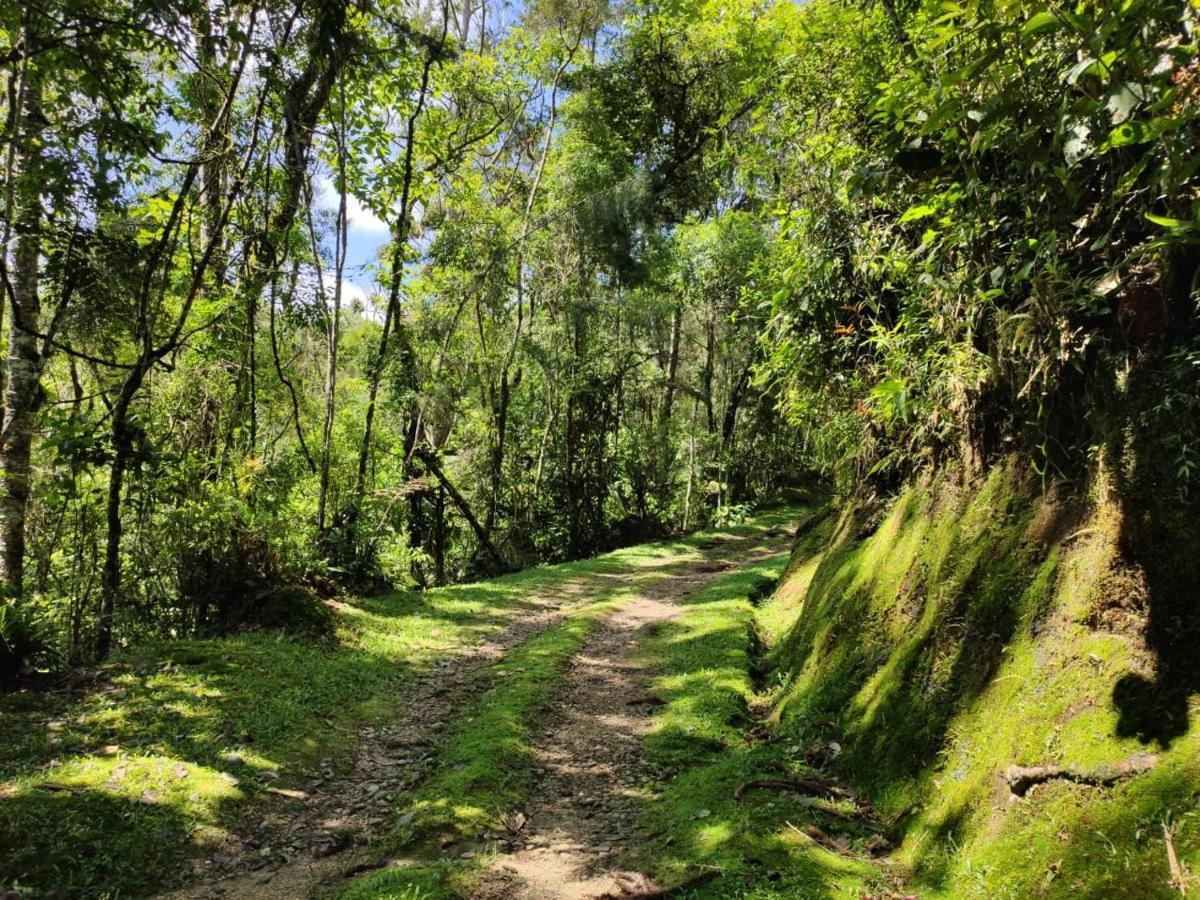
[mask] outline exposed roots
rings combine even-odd
[[[1158,759],[1156,755],[1140,753],[1114,766],[1103,766],[1087,769],[1072,766],[1050,765],[1027,767],[1013,765],[1006,770],[1004,778],[1013,794],[1020,797],[1025,796],[1034,786],[1054,780],[1065,780],[1080,784],[1096,786],[1109,786],[1129,777],[1151,770],[1157,765]]]

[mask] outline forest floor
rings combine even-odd
[[[293,897],[332,890],[347,897],[593,897],[654,892],[654,877],[681,882],[728,867],[702,862],[715,814],[672,799],[672,788],[690,764],[742,737],[731,721],[747,707],[754,641],[751,599],[782,570],[799,510],[767,513],[745,526],[622,550],[581,563],[544,567],[478,584],[344,605],[338,646],[321,648],[262,635],[150,646],[54,693],[29,692],[0,699],[0,888],[83,896],[146,895],[176,883],[175,897]],[[650,805],[668,811],[653,840],[644,831]],[[674,664],[687,668],[685,691],[672,688]],[[678,737],[693,744],[679,757]]]

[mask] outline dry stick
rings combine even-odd
[[[1171,885],[1179,890],[1180,894],[1186,896],[1186,890],[1185,875],[1177,857],[1173,842],[1173,829],[1163,821],[1162,828],[1167,852],[1168,862],[1171,873]]]
[[[1151,754],[1137,754],[1129,759],[1114,766],[1101,766],[1089,769],[1082,769],[1072,766],[1046,765],[1030,767],[1012,766],[1005,771],[1004,778],[1014,795],[1024,797],[1033,786],[1053,780],[1063,780],[1095,786],[1108,786],[1126,778],[1151,770],[1157,765],[1158,757]]]
[[[706,866],[702,872],[669,888],[660,888],[647,878],[639,873],[614,873],[613,877],[620,889],[620,893],[609,892],[599,896],[598,900],[628,900],[628,898],[657,898],[661,900],[682,895],[703,885],[723,875],[726,870],[713,866]]]
[[[828,781],[812,779],[760,779],[747,782],[738,786],[734,793],[735,799],[741,800],[746,791],[755,788],[767,788],[798,792],[806,795],[810,798],[820,798],[828,800],[849,800],[854,803],[855,808],[851,813],[823,803],[810,802],[811,807],[822,813],[841,820],[854,822],[875,832],[881,832],[885,828],[884,824],[878,821],[878,815],[870,804],[859,800],[850,792]]]
[[[827,834],[815,825],[810,825],[803,830],[789,821],[784,821],[787,827],[802,837],[817,844],[823,848],[840,856],[849,857],[854,856],[848,850],[840,846]]]
[[[745,792],[752,789],[763,788],[791,791],[834,799],[844,799],[852,797],[849,793],[831,782],[815,779],[756,779],[740,784],[735,790],[733,795],[735,799],[741,800]]]

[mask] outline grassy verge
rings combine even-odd
[[[754,741],[747,737],[750,704],[759,698],[754,676],[762,638],[783,632],[783,623],[797,615],[796,598],[777,594],[758,610],[753,602],[764,578],[777,578],[788,564],[788,555],[784,554],[721,579],[687,601],[685,615],[652,631],[643,648],[647,664],[658,672],[656,690],[664,703],[646,747],[647,757],[664,774],[660,793],[642,816],[646,839],[634,863],[667,886],[695,884],[684,896],[777,898],[790,897],[862,896],[862,890],[879,879],[876,868],[867,860],[828,852],[797,829],[812,821],[836,833],[851,831],[852,846],[865,841],[866,836],[804,804],[798,796],[751,790],[740,801],[733,797],[738,786],[754,777],[780,777],[802,771],[798,747],[779,741]]]

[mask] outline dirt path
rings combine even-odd
[[[326,759],[318,776],[288,781],[208,857],[197,862],[192,885],[163,895],[170,900],[200,900],[204,898],[302,898],[322,883],[338,881],[370,861],[369,847],[383,831],[396,794],[420,780],[456,710],[485,688],[489,667],[508,650],[530,639],[588,600],[588,589],[609,575],[599,574],[563,582],[526,597],[526,610],[493,639],[470,647],[461,654],[435,663],[412,682],[397,687],[397,703],[403,706],[400,716],[386,725],[362,730],[348,770],[335,771]]]
[[[667,565],[636,598],[627,602],[598,627],[572,665],[565,690],[537,736],[543,775],[530,805],[529,823],[513,852],[502,856],[487,877],[481,896],[544,898],[594,897],[618,886],[605,867],[631,840],[640,802],[636,786],[646,780],[640,757],[640,741],[649,725],[648,695],[642,674],[631,660],[637,631],[648,623],[669,619],[678,612],[672,602],[701,588],[720,574],[784,549],[782,530],[770,537],[714,539],[705,546],[705,559]],[[531,638],[594,598],[598,586],[622,574],[596,573],[552,585],[526,597],[527,607],[494,638],[438,663],[397,692],[403,712],[387,725],[363,730],[348,771],[335,771],[326,760],[317,776],[284,782],[213,854],[197,863],[191,885],[164,895],[171,900],[208,900],[212,898],[300,898],[378,862],[370,846],[387,832],[387,817],[397,794],[417,783],[436,757],[436,747],[457,711],[486,689],[490,666],[505,652]]]
[[[641,787],[651,776],[642,759],[641,744],[651,725],[654,705],[647,675],[634,661],[638,632],[650,624],[671,620],[681,612],[675,602],[703,588],[723,571],[743,567],[785,549],[786,544],[760,545],[741,555],[731,554],[733,542],[713,554],[727,561],[701,563],[647,588],[639,597],[623,605],[594,632],[571,666],[566,688],[539,731],[537,748],[541,777],[527,808],[527,823],[513,850],[499,855],[474,896],[480,900],[511,898],[525,900],[579,900],[651,890],[651,884],[638,874],[613,870],[615,859],[634,843],[640,809],[646,798]]]

